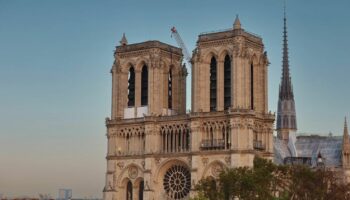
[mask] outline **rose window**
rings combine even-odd
[[[191,175],[188,169],[185,167],[179,165],[175,165],[168,169],[164,177],[163,183],[164,185],[164,189],[169,197],[172,199],[181,199],[187,196],[189,193],[191,186]]]

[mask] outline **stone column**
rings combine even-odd
[[[168,109],[169,108],[168,99],[169,98],[168,91],[168,78],[169,74],[168,73],[164,71],[162,74],[163,79],[162,82],[164,86],[163,87],[163,107],[164,109]]]
[[[242,98],[243,102],[243,107],[246,109],[250,109],[250,101],[251,97],[250,86],[250,64],[248,58],[242,57],[242,66],[241,66],[243,69],[243,79],[242,81],[243,85],[242,90],[243,88],[243,94]]]
[[[118,86],[117,87],[118,82],[117,75],[116,70],[117,72],[117,66],[115,65],[114,64],[111,70],[112,78],[112,101],[111,110],[112,110],[111,114],[111,118],[114,119],[116,118],[117,114],[117,100],[118,94],[117,90]]]
[[[200,122],[198,121],[192,121],[190,125],[191,132],[190,133],[190,150],[193,152],[199,151],[200,149],[200,145],[202,138],[202,134],[200,130]]]
[[[219,62],[218,60],[217,71],[217,110],[220,111],[224,110],[224,63],[221,59]]]
[[[231,133],[231,149],[236,150],[239,148],[239,142],[238,144],[239,138],[239,133],[238,126],[239,128],[238,124],[235,119],[231,118],[233,119],[230,119]]]
[[[247,132],[248,134],[246,140],[247,138],[247,147],[249,150],[253,150],[255,148],[253,148],[254,132],[253,133],[254,120],[252,119],[248,119],[246,126]]]
[[[231,104],[234,108],[242,108],[243,106],[242,102],[243,90],[242,92],[243,85],[243,81],[242,83],[243,77],[243,72],[241,59],[239,56],[235,56],[233,60],[233,69],[231,73],[232,74],[232,78],[233,86],[231,89],[232,96],[231,101],[232,101]]]
[[[180,102],[181,104],[180,109],[178,113],[181,114],[185,114],[186,112],[186,90],[187,92],[186,86],[187,70],[186,68],[182,68],[181,72],[180,83],[181,87]]]
[[[203,98],[198,100],[201,101],[205,103],[204,106],[202,103],[202,108],[204,112],[209,112],[210,110],[210,62],[206,63],[203,63],[202,67],[201,79],[202,77],[201,83],[203,84],[202,91],[203,89],[201,96]]]
[[[268,84],[267,79],[268,81],[267,65],[265,65],[263,69],[264,73],[264,108],[266,114],[268,111]]]
[[[152,159],[154,158],[147,158],[145,159],[145,163],[144,178],[144,191],[143,196],[144,200],[155,200],[154,197],[154,182],[152,176]]]
[[[268,134],[269,147],[268,152],[273,153],[273,129],[270,128],[267,134]]]
[[[145,153],[148,154],[154,152],[156,152],[155,151],[157,144],[155,140],[154,135],[156,132],[154,123],[147,123],[145,126]]]
[[[172,104],[173,110],[174,110],[178,111],[180,107],[179,106],[181,102],[180,101],[180,79],[179,72],[175,72],[175,70],[174,69],[172,76],[173,79],[172,84],[172,96],[173,96],[172,100]]]
[[[198,72],[197,67],[198,69],[198,62],[194,62],[192,66],[191,73],[192,77],[191,78],[191,94],[192,92],[191,101],[191,111],[194,112],[198,112],[198,92],[199,94],[198,87]]]

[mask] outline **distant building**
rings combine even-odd
[[[297,136],[296,132],[297,130],[296,113],[292,81],[290,74],[288,52],[288,51],[286,16],[284,15],[283,49],[282,75],[281,82],[279,89],[279,94],[277,118],[277,122],[276,127],[277,135],[274,139],[274,161],[278,164],[289,164],[293,165],[298,164],[307,165],[311,167],[316,167],[323,166],[329,169],[336,171],[341,178],[346,182],[350,182],[350,144],[346,119],[345,120],[343,137],[340,136],[334,137],[330,134],[329,136],[311,135],[301,135]]]
[[[68,200],[72,199],[72,189],[59,189],[58,195],[58,199],[56,200]]]

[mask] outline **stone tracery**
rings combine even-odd
[[[190,172],[186,167],[179,165],[174,165],[166,171],[166,174],[164,175],[163,184],[164,189],[166,192],[168,197],[175,200],[178,199],[182,199],[188,195],[190,191],[191,187],[191,176]]]
[[[190,135],[190,131],[188,125],[185,123],[174,123],[172,124],[168,124],[162,125],[160,126],[161,142],[161,151],[166,153],[173,152],[184,152],[189,150],[190,146],[190,140],[189,142]]]
[[[201,147],[203,150],[224,149],[229,149],[231,144],[230,145],[231,139],[231,132],[230,127],[228,121],[224,120],[220,120],[216,121],[207,121],[203,122],[202,127],[202,138]]]

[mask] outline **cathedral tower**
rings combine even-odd
[[[261,38],[247,32],[242,28],[238,15],[233,25],[233,31],[221,33],[212,33],[199,35],[197,43],[198,46],[194,53],[192,74],[193,74],[192,84],[193,89],[192,110],[196,112],[224,111],[230,109],[241,109],[250,110],[259,113],[266,113],[268,109],[267,94],[267,70],[268,62],[267,57],[263,50],[264,48]]]
[[[287,140],[289,139],[289,133],[293,132],[295,133],[297,129],[296,116],[294,96],[293,92],[293,88],[291,79],[289,66],[288,47],[287,32],[286,17],[286,13],[284,10],[284,20],[283,43],[283,53],[282,70],[282,74],[281,83],[279,87],[279,95],[277,117],[277,128],[276,126],[278,136],[280,139]]]
[[[112,67],[112,119],[127,119],[153,115],[159,116],[162,115],[185,114],[186,79],[187,73],[186,69],[181,65],[182,59],[181,49],[156,41],[149,41],[141,43],[128,45],[127,39],[124,34],[120,42],[121,45],[116,48],[115,55],[115,61]]]
[[[149,41],[130,45],[124,35],[114,54],[115,61],[112,67],[112,109],[111,118],[106,118],[108,144],[106,180],[104,190],[104,200],[187,200],[195,194],[194,186],[203,178],[210,177],[216,180],[225,168],[244,166],[252,167],[255,155],[269,159],[273,159],[273,125],[275,116],[268,112],[267,81],[268,60],[261,37],[245,31],[237,17],[233,26],[228,30],[200,34],[192,59],[192,91],[193,97],[191,113],[185,113],[187,69],[182,65],[182,54],[180,49],[158,41]]]

